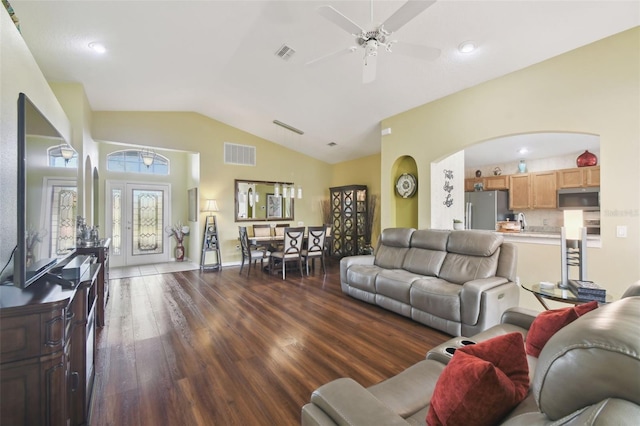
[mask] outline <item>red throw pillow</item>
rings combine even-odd
[[[572,307],[545,311],[540,313],[533,321],[528,332],[526,342],[526,353],[532,356],[538,357],[542,349],[548,340],[558,331],[562,328],[575,320],[580,316],[598,307],[598,304],[595,300],[590,302]]]
[[[529,387],[528,365],[524,348],[524,340],[520,333],[514,332],[499,336],[477,344],[458,348],[453,357],[441,374],[436,384],[426,419],[428,425],[495,425],[526,397]]]

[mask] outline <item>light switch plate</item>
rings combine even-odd
[[[619,238],[626,238],[627,236],[627,226],[620,225],[616,227],[616,236]]]

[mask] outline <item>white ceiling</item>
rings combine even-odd
[[[52,1],[10,0],[21,24],[24,38],[48,81],[82,82],[93,111],[194,111],[332,164],[380,152],[380,120],[447,95],[528,66],[640,24],[640,4],[637,0],[481,1],[440,0],[391,36],[395,40],[438,47],[443,52],[439,58],[431,62],[382,51],[379,55],[375,82],[362,84],[363,51],[333,57],[310,66],[305,63],[353,45],[355,38],[317,14],[318,6],[329,4],[369,31],[370,1]],[[379,24],[405,3],[401,0],[373,2],[373,20]],[[457,46],[465,40],[472,40],[480,47],[469,55],[458,53]],[[285,43],[297,52],[286,62],[274,54]],[[276,119],[305,131],[301,137],[271,123]],[[99,56],[86,47],[92,41],[102,42],[108,50]]]
[[[467,168],[509,163],[519,159],[531,160],[555,157],[561,157],[572,154],[580,154],[587,150],[594,152],[599,152],[600,140],[598,135],[574,133],[530,133],[498,138],[477,144],[465,149],[465,164]]]

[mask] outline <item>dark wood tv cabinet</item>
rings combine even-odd
[[[76,254],[93,255],[102,266],[97,282],[97,289],[98,303],[96,317],[98,326],[101,327],[105,325],[105,312],[109,294],[109,260],[110,238],[101,239],[99,243],[94,246],[81,246],[76,248]]]
[[[95,374],[95,323],[97,303],[96,282],[102,264],[94,263],[80,279],[75,288],[67,288],[45,276],[23,290],[12,286],[0,286],[0,396],[0,423],[10,425],[84,425],[89,423],[89,407]]]

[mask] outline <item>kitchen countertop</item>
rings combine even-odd
[[[531,232],[526,230],[519,232],[497,232],[504,236],[504,240],[508,242],[540,244],[555,245],[559,245],[561,237],[559,232]],[[592,247],[601,248],[601,240],[600,235],[590,234],[587,237],[587,247]]]

